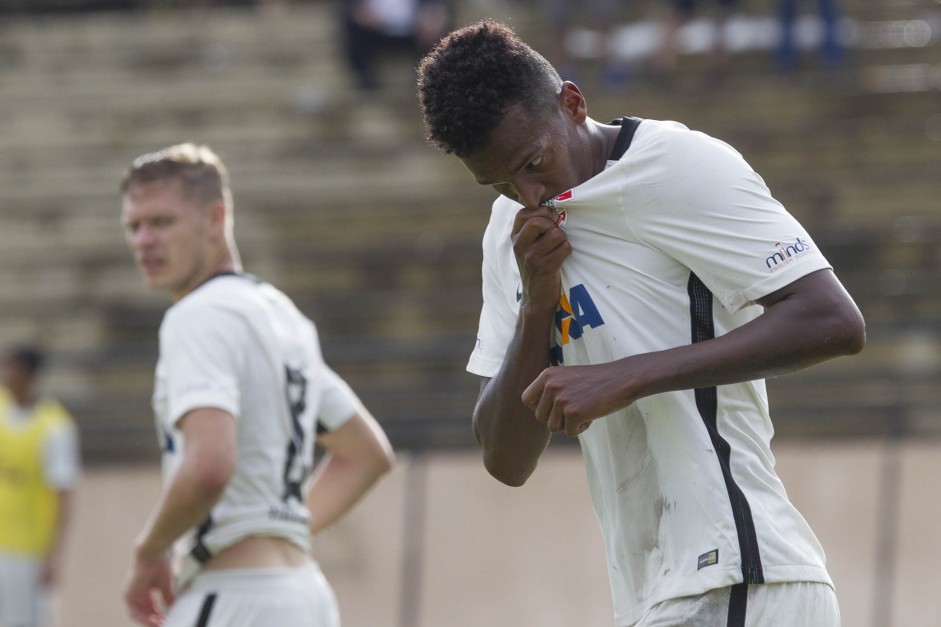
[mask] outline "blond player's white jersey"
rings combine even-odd
[[[176,542],[180,585],[185,585],[211,555],[251,535],[282,536],[306,551],[310,549],[309,514],[303,502],[304,486],[314,461],[314,440],[318,431],[338,428],[356,412],[360,403],[351,389],[324,363],[315,326],[284,294],[268,284],[245,275],[225,274],[211,279],[169,308],[160,327],[160,348],[153,403],[163,455],[164,481],[168,484],[177,470],[186,444],[177,422],[190,411],[201,408],[218,408],[232,415],[237,422],[236,469],[222,496],[205,523]]]
[[[562,267],[562,291],[550,348],[551,362],[566,365],[598,364],[720,336],[760,315],[762,309],[753,302],[809,273],[830,267],[805,230],[773,199],[761,177],[727,144],[676,123],[642,120],[627,153],[601,173],[559,197],[554,207],[574,251]],[[660,394],[645,398],[593,424],[579,437],[594,504],[604,538],[617,625],[632,625],[644,610],[661,601],[738,583],[809,581],[830,583],[823,551],[807,524],[790,502],[774,470],[770,442],[773,434],[764,383],[760,381]],[[518,205],[504,198],[497,199],[484,239],[483,304],[477,341],[467,369],[486,378],[497,374],[516,326],[521,284],[509,237]]]

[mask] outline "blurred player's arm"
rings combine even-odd
[[[482,449],[484,464],[490,474],[507,485],[521,486],[535,470],[539,458],[548,444],[550,433],[545,426],[535,420],[533,411],[521,402],[522,393],[537,376],[549,366],[549,340],[559,300],[562,261],[572,252],[563,230],[557,228],[551,209],[541,206],[535,209],[523,209],[517,215],[513,229],[514,252],[518,263],[522,284],[522,292],[516,329],[499,372],[491,379],[483,381],[473,416],[474,433]]]
[[[51,545],[42,562],[40,576],[42,582],[47,586],[54,586],[59,580],[66,538],[72,517],[73,509],[74,492],[80,473],[80,458],[78,436],[71,418],[63,427],[52,432],[45,441],[44,460],[44,471],[45,481],[54,491],[57,515]]]
[[[163,554],[170,549],[173,542],[188,530],[202,523],[218,501],[235,470],[236,454],[236,420],[230,413],[214,408],[200,408],[187,413],[178,423],[178,427],[183,434],[185,445],[183,449],[181,464],[172,481],[159,500],[155,511],[138,538],[136,552],[140,557],[151,557]]]
[[[64,551],[65,538],[72,516],[73,504],[73,489],[60,489],[55,492],[55,497],[57,501],[57,516],[52,544],[44,558],[41,567],[40,578],[43,584],[50,587],[58,583]]]
[[[306,504],[311,514],[311,532],[315,534],[328,527],[350,510],[394,464],[394,453],[384,431],[367,409],[361,407],[337,429],[320,434],[316,441],[326,452],[311,478],[306,495]]]
[[[236,420],[231,414],[216,408],[201,408],[190,411],[177,423],[185,442],[180,465],[169,486],[162,494],[152,514],[137,538],[131,572],[125,591],[125,601],[134,619],[146,625],[162,625],[156,597],[160,595],[167,606],[173,601],[172,578],[168,555],[173,542],[187,531],[203,522],[222,495],[235,469],[236,457]]]

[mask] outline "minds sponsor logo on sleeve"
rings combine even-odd
[[[796,237],[793,242],[787,243],[777,242],[774,246],[774,252],[766,258],[765,262],[769,271],[773,273],[779,270],[799,258],[813,252],[812,246],[800,237]]]

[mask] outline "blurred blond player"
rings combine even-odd
[[[43,364],[43,356],[36,348],[24,346],[12,349],[6,354],[0,367],[0,502],[0,625],[7,627],[40,627],[52,621],[51,596],[61,570],[63,539],[69,517],[72,494],[79,474],[78,437],[72,417],[57,401],[39,396],[38,377]]]
[[[132,618],[143,625],[254,627],[333,627],[340,624],[335,596],[310,553],[310,537],[346,513],[393,464],[393,453],[384,432],[346,384],[323,361],[315,327],[282,292],[242,271],[234,240],[232,201],[225,167],[209,148],[185,143],[137,158],[122,180],[122,221],[130,249],[150,288],[167,292],[173,302],[162,321],[153,401],[163,453],[165,489],[137,540],[124,598]],[[315,438],[326,452],[312,477]]]

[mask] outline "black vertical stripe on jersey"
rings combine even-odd
[[[194,545],[190,552],[191,556],[202,565],[209,560],[212,555],[203,542],[205,536],[209,531],[214,523],[210,514],[204,521],[196,531]]]
[[[694,392],[698,410],[709,435],[718,458],[729,497],[739,542],[744,583],[765,583],[754,522],[749,504],[744,494],[733,478],[730,467],[731,445],[718,433],[717,422],[717,387],[696,388]],[[690,304],[692,344],[715,338],[712,308],[713,295],[697,276],[691,273],[688,285]]]
[[[197,622],[195,627],[207,627],[209,623],[209,619],[215,602],[217,597],[217,593],[211,593],[206,596],[203,602],[198,618]]]
[[[729,607],[727,619],[727,627],[745,627],[746,619],[748,583],[742,583],[731,586],[730,592]]]
[[[307,380],[301,371],[285,366],[287,403],[291,417],[292,429],[292,437],[288,444],[283,473],[284,489],[281,499],[285,501],[292,497],[299,501],[303,501],[301,486],[301,478],[292,476],[293,469],[304,442],[304,431],[300,419],[306,408],[306,400]],[[297,393],[292,395],[292,390]]]

